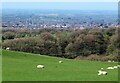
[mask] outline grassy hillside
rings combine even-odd
[[[0,83],[2,82],[2,52],[0,48]]]
[[[3,50],[3,81],[38,81],[67,81],[65,80],[72,81],[114,81],[118,80],[118,71],[117,69],[113,70],[106,70],[108,73],[108,75],[102,76],[98,76],[98,70],[101,68],[107,68],[108,66],[112,66],[117,65],[117,62],[110,62],[112,63],[104,62],[92,61],[78,60],[74,60],[59,58],[47,56],[37,54],[33,54],[29,53],[19,52]],[[43,69],[38,69],[36,68],[37,64],[44,64],[45,66],[45,68]],[[62,64],[58,63],[59,60],[62,60],[63,62]]]

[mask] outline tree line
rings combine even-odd
[[[85,57],[92,55],[104,56],[108,56],[112,55],[115,56],[120,55],[120,41],[119,34],[120,28],[116,27],[112,28],[106,29],[98,29],[100,28],[94,29],[70,30],[59,30],[51,29],[35,30],[30,33],[29,30],[4,30],[3,33],[2,40],[3,40],[2,44],[3,48],[4,49],[8,47],[12,50],[19,51],[28,52],[45,55],[61,57],[68,58],[75,58],[79,56],[87,56]]]

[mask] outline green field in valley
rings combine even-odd
[[[3,81],[117,81],[118,79],[118,69],[110,70],[105,70],[109,73],[106,75],[104,75],[98,76],[98,71],[100,68],[104,68],[105,69],[109,66],[113,66],[117,65],[117,62],[108,62],[94,61],[80,60],[76,60],[60,58],[48,56],[37,54],[27,53],[23,52],[11,51],[8,50],[4,50],[2,51],[3,55],[3,59],[2,57],[3,63]],[[42,64],[46,67],[42,69],[37,69],[36,67],[38,64]],[[62,60],[63,62],[64,63],[59,63],[59,60]]]

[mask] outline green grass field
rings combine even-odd
[[[2,82],[2,52],[0,48],[0,83]]]
[[[19,52],[3,50],[3,81],[117,81],[118,79],[118,69],[112,70],[106,70],[108,73],[108,75],[98,76],[98,70],[101,68],[107,68],[108,66],[112,66],[117,65],[117,62],[110,62],[112,63],[96,61],[76,60],[73,60],[61,58],[46,56],[37,54],[33,54],[29,53]],[[36,68],[37,64],[44,64],[45,68],[43,69],[38,69]],[[62,63],[58,63],[59,60],[61,60],[64,62]]]

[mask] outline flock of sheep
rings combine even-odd
[[[107,75],[109,73],[102,68],[99,70],[98,69],[98,73],[99,77],[101,75]],[[120,68],[120,65],[116,65],[118,66],[109,67],[105,68],[108,70],[112,70],[115,69]],[[40,69],[44,68],[44,65],[37,65],[37,68]],[[59,61],[59,63],[63,63],[63,61]]]
[[[102,68],[99,70],[98,69],[98,73],[99,77],[101,75],[107,75],[109,73]],[[113,66],[105,68],[108,70],[112,70],[115,69],[120,68],[120,65],[116,65],[118,66]],[[113,61],[107,61],[110,62],[115,62]]]
[[[98,69],[98,73],[99,77],[101,75],[107,75],[109,73],[102,68],[99,70]],[[107,70],[111,70],[115,69],[120,68],[120,65],[115,66],[106,68]],[[42,65],[37,65],[38,70],[39,69],[42,69],[46,66]],[[7,47],[6,50],[9,50],[11,48]],[[63,61],[59,61],[59,63],[63,63]],[[107,62],[113,62],[115,61],[110,61],[110,60]]]

